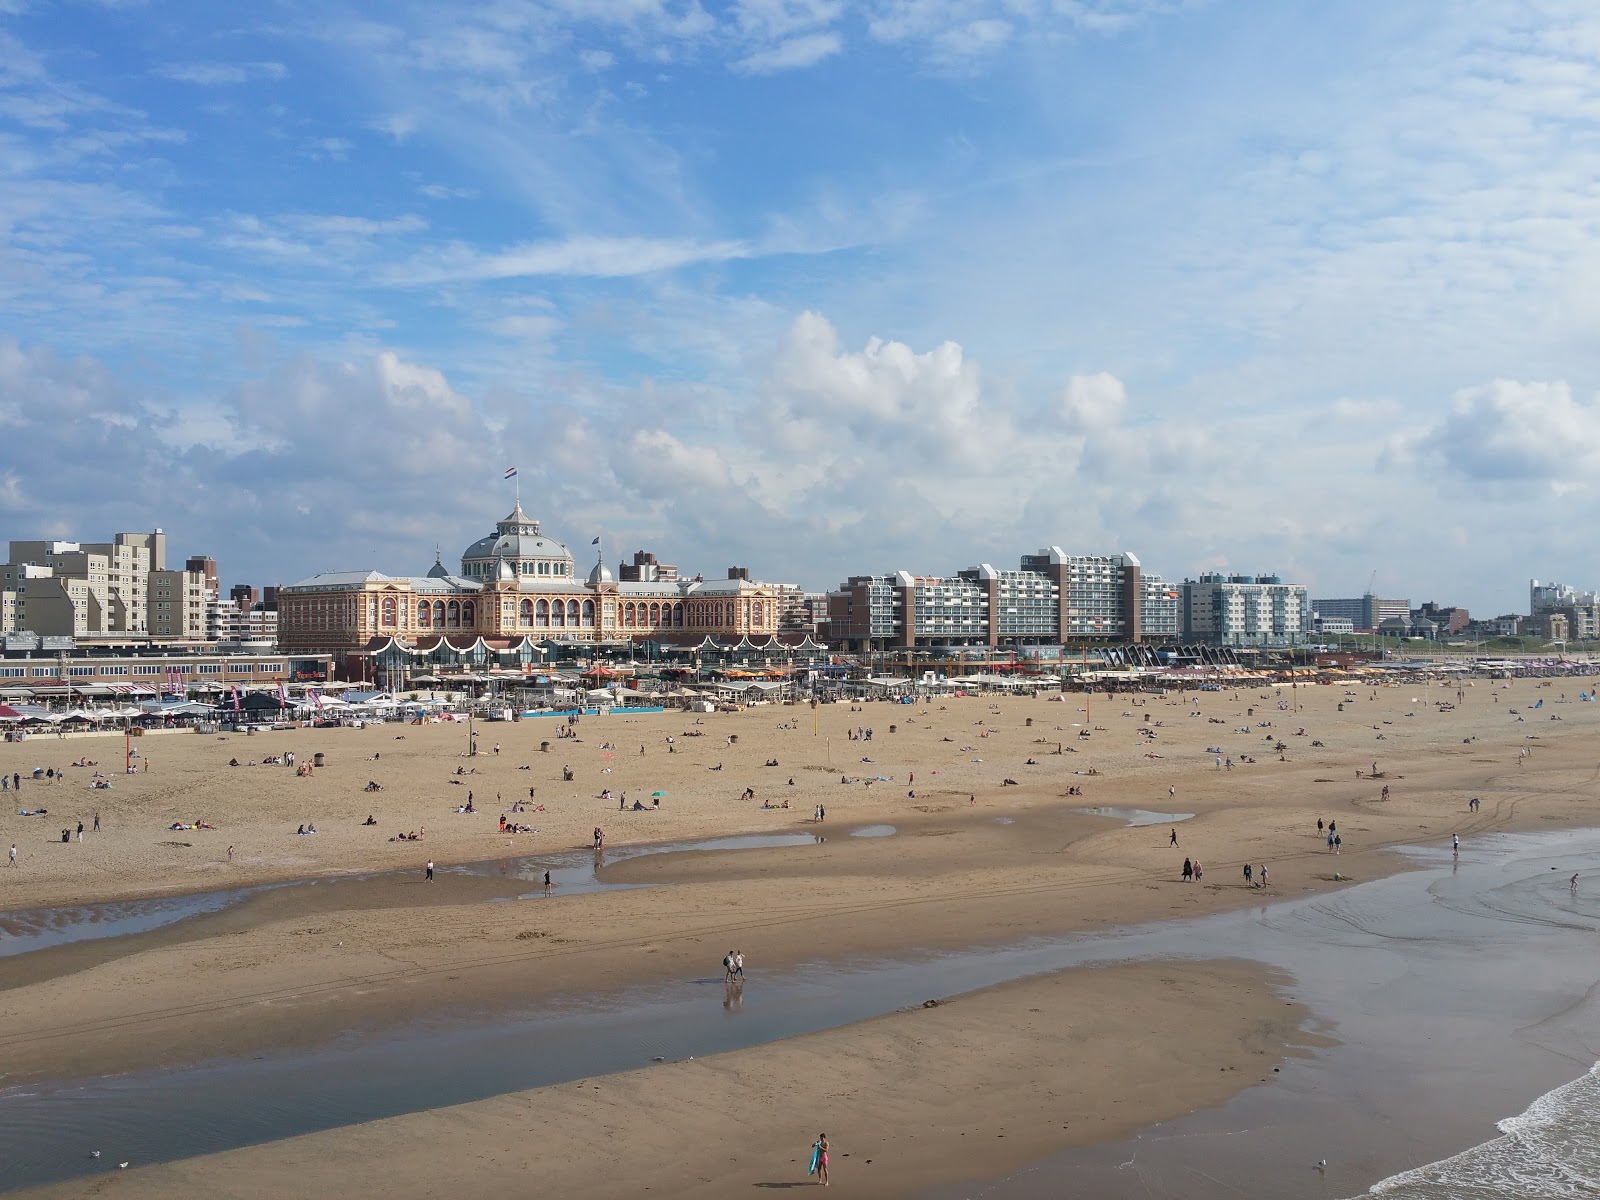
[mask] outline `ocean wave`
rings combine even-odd
[[[1449,1158],[1389,1177],[1373,1187],[1367,1195],[1392,1200],[1537,1200],[1591,1200],[1600,1195],[1600,1132],[1593,1115],[1600,1104],[1600,1066],[1598,1062],[1587,1074],[1536,1099],[1523,1114],[1498,1122],[1502,1136]]]

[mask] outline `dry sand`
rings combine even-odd
[[[1125,1135],[1145,1124],[1223,1101],[1240,1089],[1264,1081],[1287,1052],[1312,1041],[1297,1031],[1306,1010],[1277,996],[1259,969],[1244,963],[1131,966],[1067,972],[973,993],[942,1004],[763,1046],[435,1110],[23,1193],[40,1200],[97,1195],[133,1198],[189,1196],[250,1200],[309,1194],[382,1195],[390,1200],[459,1195],[503,1195],[720,1197],[806,1185],[810,1145],[820,1131],[830,1135],[832,1182],[849,1194],[892,1198],[944,1179],[993,1176],[1061,1147]]]
[[[338,886],[271,890],[225,912],[143,935],[0,960],[0,1041],[7,1081],[78,1076],[326,1040],[343,1032],[433,1015],[506,1011],[539,996],[714,974],[724,949],[738,944],[758,969],[858,954],[974,945],[1236,906],[1261,898],[1241,885],[1240,862],[1269,863],[1275,897],[1328,888],[1395,868],[1386,846],[1493,830],[1588,822],[1600,772],[1593,743],[1600,706],[1576,703],[1579,681],[1470,687],[1454,712],[1435,707],[1456,693],[1412,687],[1213,693],[1191,696],[1047,700],[963,698],[925,704],[762,708],[701,718],[670,714],[586,718],[578,740],[555,740],[552,721],[480,725],[480,756],[466,760],[464,726],[396,726],[241,736],[158,735],[140,740],[152,768],[93,793],[80,782],[92,769],[66,767],[70,784],[22,786],[21,803],[50,807],[48,819],[0,815],[0,839],[18,841],[21,867],[0,872],[0,904],[14,908],[308,877],[345,879]],[[451,873],[423,885],[421,862],[465,862],[583,847],[598,824],[611,845],[773,830],[825,832],[827,843],[782,849],[655,856],[617,864],[602,877],[664,887],[490,905],[484,901],[527,886]],[[0,766],[11,772],[90,758],[120,762],[120,737],[0,744]],[[1089,804],[1194,812],[1171,848],[1166,825],[1136,828],[1071,811]],[[308,780],[283,767],[226,767],[286,750],[327,753],[330,765]],[[546,811],[522,816],[539,834],[498,835],[497,815],[532,786]],[[714,1160],[741,1147],[697,1126],[678,1162]],[[997,1088],[974,1105],[1005,1121],[1022,1121],[1029,1094]],[[67,846],[51,840],[70,819],[100,811],[106,832]],[[596,797],[605,788],[640,799],[665,790],[662,812],[624,813]],[[1337,819],[1346,849],[1335,857],[1315,834],[1317,817]],[[854,839],[846,831],[866,822],[893,822],[895,837]],[[1205,863],[1203,884],[1178,879],[1186,854]],[[219,830],[169,833],[167,823],[201,817]],[[392,843],[393,832],[427,826],[425,843]],[[1235,770],[1217,770],[1210,745],[1234,756]],[[481,813],[456,815],[470,788]],[[294,827],[309,819],[324,833],[297,838]],[[871,743],[846,739],[857,726],[875,729]],[[822,827],[809,820],[817,802],[829,810]],[[1130,1122],[1156,1119],[1129,1101]],[[921,1102],[960,1105],[964,1100],[923,1094]],[[1383,780],[1356,779],[1377,760]],[[1287,743],[1282,762],[1267,737]],[[792,808],[761,811],[763,798]]]

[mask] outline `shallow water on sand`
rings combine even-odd
[[[1600,1086],[1592,1069],[1600,1052],[1600,960],[1594,953],[1600,913],[1600,831],[1486,838],[1455,858],[1448,848],[1410,851],[1421,870],[1316,899],[1262,908],[1232,952],[1291,971],[1294,995],[1312,1005],[1317,1021],[1341,1043],[1284,1067],[1226,1105],[1151,1127],[1124,1141],[1063,1152],[1002,1179],[931,1189],[918,1200],[1041,1200],[1068,1194],[1115,1200],[1220,1200],[1245,1194],[1330,1199],[1374,1195],[1394,1200],[1537,1200],[1600,1195],[1600,1128],[1592,1117]],[[1208,921],[1191,923],[1192,953],[1225,952]],[[1120,940],[1134,954],[1149,935],[1135,932]],[[1573,871],[1581,872],[1577,895],[1568,886]]]
[[[1115,806],[1078,807],[1070,811],[1086,815],[1104,817],[1121,821],[1127,826],[1135,827],[1159,824],[1173,824],[1193,819],[1194,813],[1171,813]]]
[[[144,932],[231,907],[249,896],[272,889],[296,889],[415,874],[414,870],[286,882],[146,899],[0,912],[0,958],[82,941],[111,938]],[[824,839],[809,832],[788,832],[616,847],[599,853],[583,850],[524,855],[440,868],[440,872],[542,883],[544,871],[549,871],[557,895],[659,885],[607,883],[598,876],[605,866],[638,857],[672,853],[741,850],[811,845]],[[504,897],[509,900],[539,897],[543,892]]]
[[[1204,918],[966,952],[819,964],[768,974],[752,961],[748,985],[730,992],[713,964],[706,977],[608,995],[561,998],[492,1022],[438,1021],[343,1040],[330,1047],[185,1069],[0,1092],[0,1186],[12,1187],[94,1173],[98,1163],[170,1159],[679,1058],[702,1055],[836,1026],[958,992],[1073,965],[1160,959],[1250,958],[1281,968],[1296,980],[1292,992],[1332,1025],[1344,1044],[1295,1062],[1227,1105],[1149,1129],[1124,1143],[1068,1152],[1006,1179],[934,1191],[929,1198],[1120,1197],[1351,1196],[1387,1176],[1493,1138],[1494,1121],[1584,1074],[1600,1055],[1600,1006],[1590,997],[1600,978],[1593,947],[1600,924],[1600,870],[1584,876],[1578,897],[1567,891],[1566,877],[1600,858],[1600,832],[1484,839],[1463,855],[1418,853],[1416,871],[1333,893]],[[1445,1190],[1389,1192],[1406,1200],[1478,1195],[1450,1183]],[[1579,1192],[1506,1190],[1492,1195],[1562,1196]],[[89,1147],[105,1148],[103,1160],[85,1159]],[[1539,1144],[1564,1144],[1564,1129]]]

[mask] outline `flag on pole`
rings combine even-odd
[[[241,710],[241,704],[239,690],[236,684],[232,690],[232,703],[233,713],[238,714]]]
[[[319,691],[311,690],[310,695],[317,711],[321,712],[323,708],[323,700]]]
[[[597,536],[592,540],[591,545],[600,545],[601,541],[601,538]]]
[[[510,467],[504,471],[503,479],[510,479],[518,475],[518,469],[515,467]]]
[[[280,681],[277,686],[277,692],[281,707],[289,707],[289,698],[285,683]]]

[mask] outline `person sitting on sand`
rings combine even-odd
[[[231,767],[237,767],[240,765],[237,758],[231,758],[228,765]]]
[[[302,823],[297,830],[297,836],[303,835],[307,832],[304,824]]]
[[[365,826],[376,826],[377,823],[373,815],[369,814],[368,818],[362,823]]]

